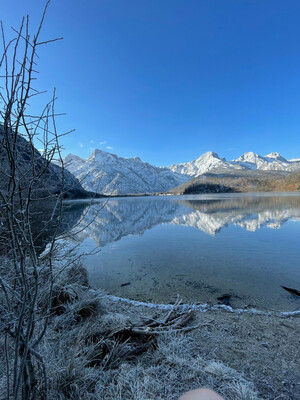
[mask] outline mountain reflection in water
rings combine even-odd
[[[285,286],[300,289],[300,253],[299,249],[300,219],[300,194],[223,194],[183,196],[112,198],[107,201],[99,200],[84,209],[82,221],[73,229],[80,252],[88,252],[98,246],[102,249],[97,255],[88,256],[84,260],[92,286],[106,289],[110,294],[144,301],[161,302],[171,302],[178,293],[187,302],[209,303],[216,304],[224,294],[230,294],[230,304],[234,307],[254,307],[262,309],[293,310],[300,307],[300,299],[283,290],[281,286]],[[70,221],[74,211],[70,211]]]
[[[168,223],[196,228],[209,235],[215,235],[230,224],[237,225],[252,232],[265,226],[274,229],[279,229],[288,219],[300,220],[300,195],[256,196],[234,195],[217,195],[157,197],[146,197],[111,199],[106,203],[103,199],[90,205],[85,203],[88,208],[78,228],[80,232],[82,227],[89,225],[90,221],[94,221],[89,227],[77,235],[77,240],[82,241],[89,237],[93,239],[97,245],[102,247],[109,243],[120,239],[125,236],[136,234],[140,235],[157,225]],[[74,212],[71,208],[70,219]],[[70,214],[66,211],[65,215]]]

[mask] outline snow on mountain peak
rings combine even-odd
[[[91,154],[88,159],[89,160],[93,160],[100,163],[105,163],[112,162],[114,163],[119,157],[115,154],[104,151],[99,149],[95,149]]]
[[[267,158],[272,158],[276,159],[281,157],[281,155],[277,152],[272,152],[269,154],[264,156]]]
[[[259,170],[272,171],[276,170],[287,171],[300,171],[300,160],[292,160],[288,161],[278,153],[274,152],[263,157],[253,152],[249,152],[245,153],[236,160],[228,161],[224,158],[220,158],[216,152],[209,151],[201,155],[196,159],[189,162],[171,165],[170,167],[157,167],[142,161],[139,157],[131,158],[124,158],[117,155],[96,148],[86,160],[74,155],[70,154],[64,159],[66,168],[76,176],[82,183],[83,187],[88,190],[106,194],[118,194],[163,192],[167,191],[185,182],[194,177],[210,172],[217,173],[222,173],[226,170]]]
[[[257,154],[253,152],[246,152],[241,156],[237,159],[232,161],[242,162],[255,163],[256,163],[257,159],[262,158],[262,157]]]
[[[231,163],[227,162],[225,158],[220,158],[218,154],[214,152],[210,151],[203,154],[196,159],[187,163],[175,164],[168,167],[173,171],[178,173],[187,175],[192,176],[198,176],[213,170],[220,169],[218,170],[231,169],[239,169],[242,167],[238,166],[233,166]]]
[[[85,160],[76,155],[69,153],[64,159],[64,167],[70,172],[74,174],[74,173],[85,161]]]
[[[209,157],[220,159],[219,155],[217,153],[210,151],[207,152],[203,154],[199,157],[198,156],[198,160],[200,158],[204,159],[202,158],[211,158]]]
[[[76,156],[68,155],[68,164],[67,168],[72,171],[77,178],[81,181],[83,187],[87,190],[105,194],[118,194],[141,193],[164,192],[187,181],[189,177],[177,174],[171,171],[167,168],[162,168],[154,166],[142,161],[139,157],[133,158],[124,158],[108,152],[97,149],[96,148],[86,160],[81,159]]]
[[[277,152],[273,152],[269,154],[264,157],[270,159],[278,160],[282,162],[289,162]]]
[[[288,161],[277,152],[273,152],[263,157],[259,155],[252,152],[247,152],[237,159],[232,161],[235,163],[245,168],[251,169],[266,170],[282,170],[291,171],[295,169],[293,165],[290,166]]]

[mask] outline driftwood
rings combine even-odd
[[[89,359],[88,366],[102,366],[102,368],[116,368],[121,361],[133,359],[145,352],[157,348],[157,339],[158,335],[170,332],[185,332],[196,328],[200,325],[195,326],[185,327],[194,315],[194,311],[190,310],[183,312],[179,312],[180,299],[177,301],[172,309],[160,320],[152,319],[145,321],[144,324],[136,326],[132,325],[121,329],[94,333],[87,338],[87,342],[94,344],[94,350]]]
[[[194,310],[183,311],[185,312],[179,312],[181,302],[181,298],[177,298],[176,302],[169,312],[160,320],[152,319],[145,321],[143,325],[139,326],[133,326],[126,329],[126,331],[131,331],[132,333],[136,333],[143,334],[147,336],[157,335],[163,333],[178,331],[182,331],[187,323],[191,320],[194,314]],[[197,327],[190,327],[187,329],[193,329]]]
[[[128,328],[133,332],[136,333],[142,333],[146,335],[157,335],[162,333],[166,333],[172,331],[181,331],[186,324],[190,321],[194,314],[194,311],[190,310],[177,315],[176,313],[173,317],[173,312],[168,315],[164,320],[160,321],[154,321],[149,324],[142,325],[142,326]]]

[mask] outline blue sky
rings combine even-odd
[[[57,120],[60,131],[66,131],[75,128],[76,132],[62,140],[66,151],[87,157],[95,147],[127,157],[139,156],[145,161],[158,165],[191,161],[209,149],[230,160],[249,150],[263,155],[277,150],[286,158],[300,158],[300,0],[77,0],[52,0],[42,35],[43,40],[63,36],[65,40],[51,44],[40,50],[38,88],[51,90],[55,85],[58,96],[57,111],[68,113]],[[33,31],[41,14],[44,0],[0,0],[0,16],[8,32],[10,26],[18,27],[22,15],[30,14]],[[46,97],[38,99],[40,103],[47,101]]]

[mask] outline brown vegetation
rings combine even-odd
[[[277,192],[300,191],[300,173],[280,175],[273,172],[269,174],[264,173],[261,177],[257,174],[252,177],[250,173],[248,176],[208,174],[197,177],[178,187],[169,192],[175,194],[186,194],[209,193],[243,192]]]

